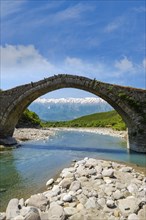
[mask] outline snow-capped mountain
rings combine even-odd
[[[29,109],[37,113],[41,119],[42,119],[46,121],[60,121],[71,120],[81,116],[99,112],[103,112],[112,110],[112,107],[106,102],[100,98],[88,97],[84,98],[65,98],[53,99],[39,98],[34,101],[29,107]]]

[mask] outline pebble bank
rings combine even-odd
[[[52,178],[47,181],[46,186],[46,191],[32,196],[25,201],[22,199],[14,198],[10,200],[6,209],[6,212],[0,213],[0,220],[73,220],[141,220],[145,220],[146,212],[146,179],[143,173],[140,173],[131,167],[116,162],[100,160],[89,158],[83,158],[85,159],[73,163],[71,167],[63,169],[59,176],[56,180]]]

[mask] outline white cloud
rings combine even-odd
[[[52,64],[37,51],[33,45],[24,46],[22,45],[16,45],[18,46],[10,45],[4,45],[6,46],[1,46],[1,75],[2,81],[8,80],[7,81],[6,85],[10,81],[14,81],[12,82],[18,84],[18,80],[20,84],[32,81],[33,80],[35,81],[47,76],[47,74],[53,74],[57,71],[56,70],[55,66]]]
[[[19,0],[13,1],[4,1],[6,0],[0,2],[1,6],[0,5],[1,18],[5,18],[5,17],[17,12],[21,10],[23,5],[26,1],[27,0],[23,0],[17,1]]]
[[[120,60],[115,62],[115,66],[119,71],[124,72],[128,72],[132,71],[133,73],[134,69],[134,66],[132,62],[133,61],[128,60],[127,56],[126,58],[125,56],[124,58]]]
[[[87,7],[85,4],[78,3],[80,4],[77,4],[71,7],[66,8],[66,9],[59,12],[55,14],[55,20],[60,21],[62,21],[72,19],[80,18],[81,14],[87,11],[92,10],[95,8],[93,7],[88,5]]]
[[[125,72],[128,72],[128,74],[139,73],[139,69],[126,57],[114,63],[107,64],[105,61],[101,61],[99,60],[92,62],[80,59],[81,58],[67,56],[64,60],[58,64],[51,62],[46,58],[42,55],[40,53],[33,45],[26,45],[28,46],[20,45],[6,45],[1,47],[1,83],[2,89],[7,89],[13,87],[17,85],[28,83],[32,81],[37,81],[55,74],[59,74],[63,73],[86,76],[90,78],[95,78],[101,81],[113,83],[121,83],[125,77]],[[145,61],[143,61],[143,65],[145,65]],[[141,67],[142,70],[142,64]]]
[[[122,17],[118,17],[113,21],[108,24],[107,25],[104,29],[104,32],[109,33],[114,31],[118,29],[123,25],[125,18],[121,16]]]

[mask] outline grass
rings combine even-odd
[[[20,119],[17,125],[17,127],[77,127],[75,128],[84,127],[102,127],[111,128],[115,130],[126,130],[126,126],[119,114],[115,111],[113,111],[98,113],[87,115],[73,120],[67,121],[62,121],[52,122],[50,121],[46,122],[42,122],[37,114],[27,109],[26,109]]]
[[[126,130],[126,126],[119,114],[115,111],[111,111],[107,112],[97,113],[81,117],[73,120],[67,121],[55,122],[51,122],[49,121],[45,123],[43,123],[43,127],[79,127],[104,127],[111,128],[117,130]]]

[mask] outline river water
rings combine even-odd
[[[145,154],[129,153],[126,147],[126,141],[120,138],[106,135],[101,135],[93,133],[88,132],[68,131],[58,131],[56,135],[45,141],[32,141],[24,142],[20,148],[14,149],[9,151],[5,151],[0,154],[0,211],[4,211],[8,202],[12,198],[23,198],[27,199],[29,196],[38,192],[45,191],[45,184],[48,179],[56,175],[65,167],[69,166],[72,160],[78,160],[85,157],[91,157],[103,159],[113,160],[130,163],[137,164],[144,167],[146,164]]]

